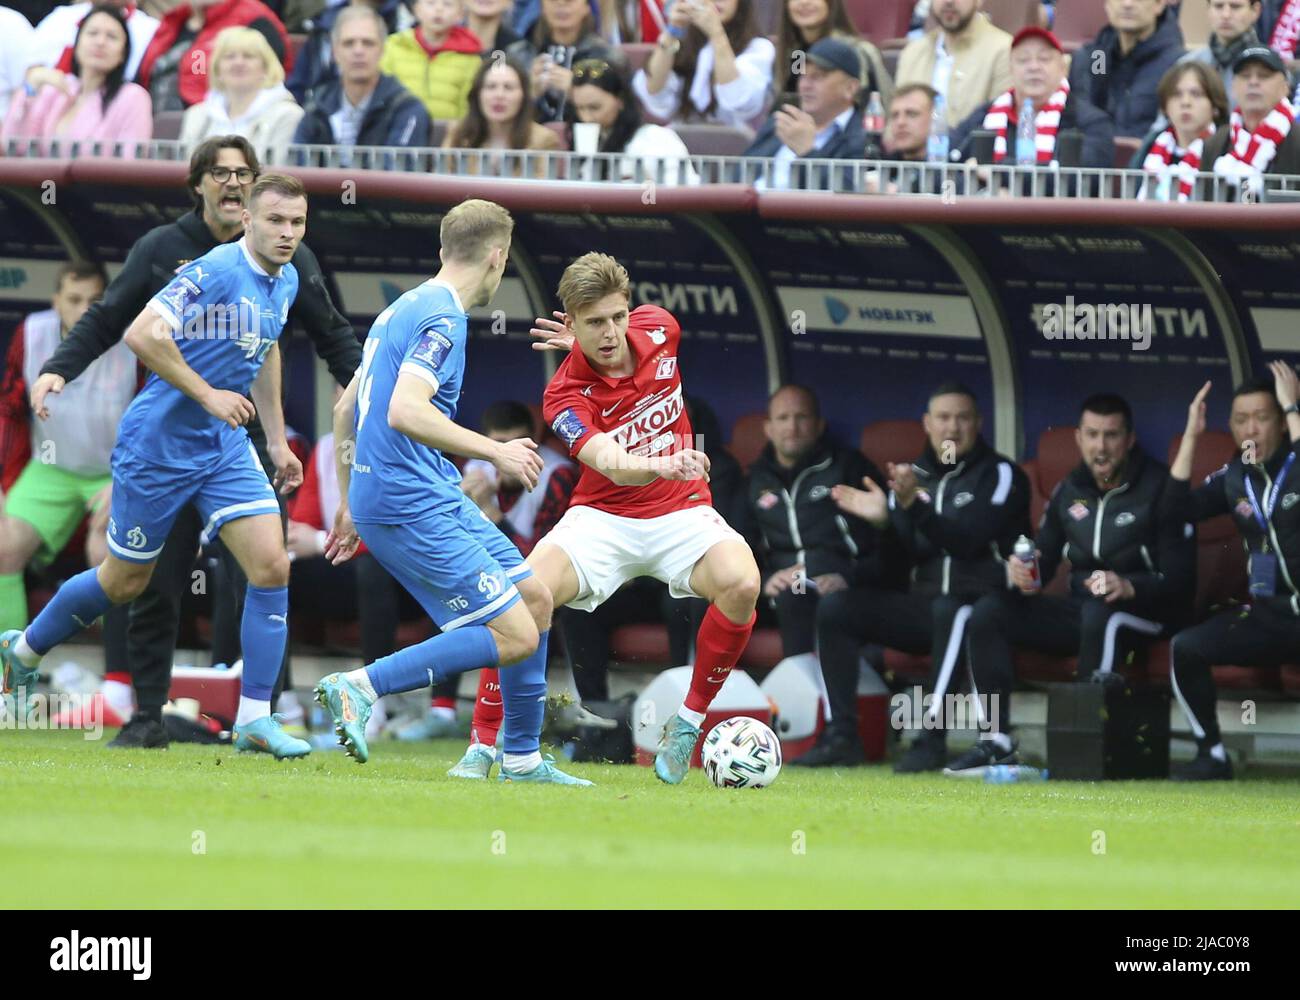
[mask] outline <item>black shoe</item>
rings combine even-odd
[[[169,745],[168,735],[161,721],[137,712],[131,718],[114,739],[107,744],[109,748],[122,749],[166,749]]]
[[[894,764],[894,773],[916,773],[942,770],[947,762],[946,737],[942,731],[936,731],[921,734]]]
[[[991,765],[1009,765],[1021,763],[1017,753],[1018,742],[1012,737],[1012,749],[1004,752],[994,740],[981,738],[974,745],[948,764],[946,770],[952,772],[979,770]]]
[[[814,746],[807,752],[798,758],[790,761],[791,766],[813,767],[852,766],[865,763],[865,755],[861,741],[857,733],[842,733],[829,729],[824,731]]]
[[[1230,759],[1221,761],[1211,755],[1208,750],[1200,750],[1192,761],[1176,766],[1171,773],[1171,779],[1177,781],[1193,781],[1232,780],[1234,776],[1233,769]]]

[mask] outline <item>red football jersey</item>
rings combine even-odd
[[[543,398],[543,416],[574,457],[595,433],[609,433],[627,453],[645,456],[664,456],[695,445],[685,406],[677,356],[681,328],[672,315],[660,307],[643,304],[630,312],[627,336],[629,347],[637,362],[633,375],[620,378],[605,378],[591,367],[577,342],[548,385]],[[644,486],[620,486],[601,473],[584,465],[570,506],[585,505],[624,517],[649,518],[712,502],[709,487],[703,480],[681,482],[658,479]]]

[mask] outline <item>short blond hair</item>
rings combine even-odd
[[[221,92],[222,84],[219,68],[223,57],[232,52],[242,52],[260,57],[264,64],[266,72],[265,90],[283,83],[285,79],[284,69],[265,36],[252,28],[235,26],[224,29],[217,35],[210,59],[210,73],[213,88]]]
[[[565,312],[572,317],[580,309],[615,293],[621,294],[630,301],[630,280],[627,270],[613,257],[602,253],[590,252],[576,259],[565,269],[558,286],[557,293]]]
[[[456,206],[444,216],[440,226],[440,242],[445,259],[462,263],[479,264],[495,247],[506,245],[512,237],[514,221],[507,210],[494,202],[478,199],[469,199]]]

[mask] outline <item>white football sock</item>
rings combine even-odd
[[[236,727],[241,727],[270,715],[270,700],[261,701],[248,698],[241,694],[237,714]]]
[[[989,735],[991,740],[1002,753],[1009,753],[1012,748],[1012,742],[1009,736],[1004,733],[999,732]]]
[[[345,673],[345,678],[355,686],[364,695],[372,702],[377,701],[378,697],[365,667]]]
[[[433,717],[437,719],[449,721],[455,721],[456,717],[456,713],[455,709],[444,706],[433,706],[430,710]]]
[[[1221,762],[1226,762],[1227,758],[1226,751],[1222,743],[1218,743],[1209,749],[1210,755],[1215,759]]]
[[[689,709],[683,704],[678,710],[677,715],[684,720],[690,723],[696,728],[701,728],[707,714],[703,712],[697,712]]]
[[[527,754],[519,754],[505,753],[503,759],[502,766],[505,771],[518,774],[531,771],[541,765],[542,761],[540,750]]]
[[[16,657],[23,666],[30,668],[38,667],[43,655],[37,653],[28,645],[24,631],[15,644],[14,651]]]

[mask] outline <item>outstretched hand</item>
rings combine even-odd
[[[575,340],[566,323],[567,315],[561,311],[554,311],[552,315],[555,319],[536,318],[534,327],[528,332],[536,339],[532,345],[533,349],[541,351],[553,350],[566,352],[571,350]]]

